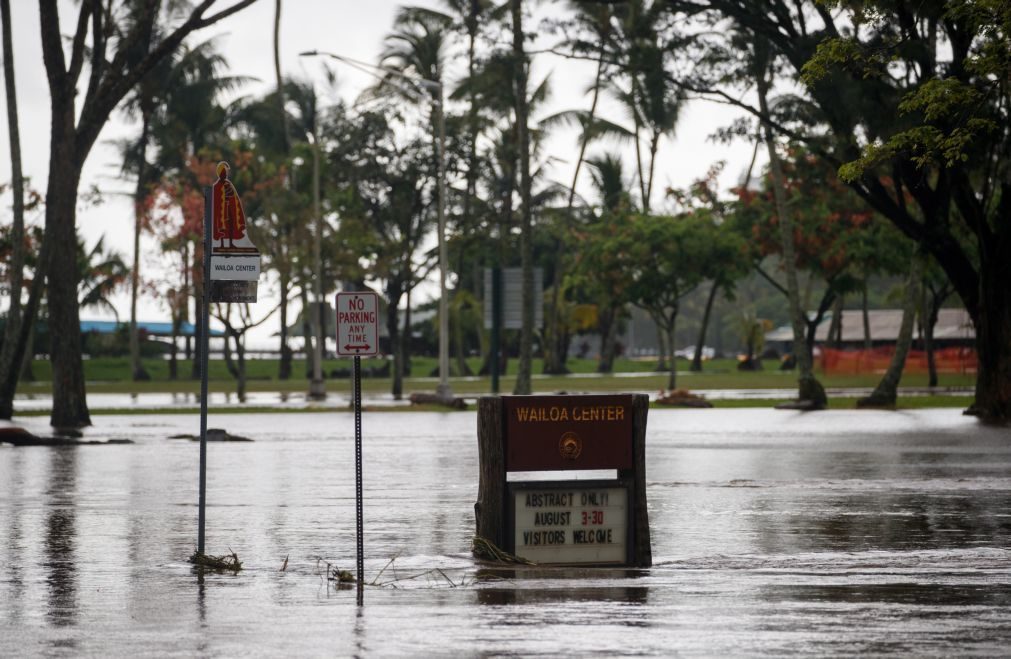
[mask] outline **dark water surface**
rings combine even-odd
[[[353,420],[349,413],[212,416],[211,423],[257,441],[209,445],[208,552],[221,554],[232,548],[246,565],[242,573],[197,577],[185,560],[195,548],[198,444],[167,436],[197,430],[198,418],[175,416],[98,417],[85,438],[131,438],[135,445],[0,449],[0,656],[439,655],[682,655],[883,654],[1007,656],[1011,651],[1011,430],[982,427],[956,410],[797,413],[768,410],[651,410],[647,436],[647,481],[655,566],[643,571],[550,569],[485,570],[469,555],[478,472],[474,413],[375,412],[364,415],[366,579],[365,608],[355,607],[355,590],[336,590],[325,580],[326,563],[353,571],[355,550]],[[23,419],[30,429],[44,431],[44,419]]]

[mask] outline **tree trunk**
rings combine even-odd
[[[1011,259],[1006,258],[1011,251],[1011,231],[1005,230],[997,234],[989,244],[981,245],[980,282],[980,302],[977,313],[973,319],[976,332],[976,345],[978,361],[975,401],[965,413],[979,416],[984,422],[1006,424],[1011,420],[1011,343],[1008,339],[1011,334],[1011,285]],[[1002,210],[1011,206],[1011,200],[1003,200]],[[1005,186],[1004,195],[1010,194],[1011,190]]]
[[[827,398],[824,389],[814,376],[813,371],[812,357],[805,344],[805,314],[800,305],[800,295],[796,267],[792,219],[787,208],[781,163],[777,152],[771,127],[767,123],[763,126],[764,138],[770,161],[770,170],[776,210],[779,221],[784,265],[793,331],[793,348],[798,370],[798,400],[807,407],[813,409],[824,409],[827,405]],[[760,56],[756,79],[760,108],[763,116],[769,116],[769,109],[767,100],[768,86],[767,76],[768,62]],[[765,44],[757,43],[756,50],[761,52]]]
[[[668,382],[668,389],[672,391],[677,388],[676,378],[677,370],[677,360],[673,356],[670,360],[670,364]],[[664,331],[667,337],[667,341],[669,345],[674,345],[675,337],[676,314],[671,316],[669,325],[664,326]]]
[[[204,285],[203,260],[203,240],[199,239],[194,242],[192,253],[193,257],[192,278],[194,302],[195,333],[194,337],[196,346],[201,346],[203,333],[208,329],[203,327],[203,289]],[[197,349],[191,352],[191,372],[190,379],[199,380],[201,376],[200,371],[200,360]]]
[[[944,300],[935,295],[931,295],[930,301],[923,305],[927,312],[927,317],[923,321],[924,348],[926,355],[928,370],[928,387],[936,387],[938,383],[938,377],[936,365],[934,338],[934,332],[938,320],[940,307]]]
[[[178,348],[177,343],[179,331],[179,321],[178,310],[172,309],[172,323],[171,346],[169,363],[168,368],[169,374],[167,379],[174,381],[178,379]]]
[[[862,297],[861,307],[862,309],[862,318],[864,334],[864,349],[868,351],[872,349],[873,345],[870,327],[869,316],[867,283],[865,278],[861,291]]]
[[[71,266],[77,259],[76,203],[80,172],[75,152],[74,113],[72,99],[53,99],[52,139],[46,199],[45,230],[50,238],[52,250],[49,261],[48,288],[49,327],[51,340],[50,356],[52,364],[53,398],[51,425],[58,428],[74,428],[90,425],[90,415],[87,407],[82,355],[82,345],[77,294],[77,269]]]
[[[36,334],[34,323],[28,327],[23,326],[23,332],[26,336],[24,343],[23,357],[19,369],[21,381],[28,382],[32,382],[36,379],[34,373],[33,366],[35,350],[34,347]]]
[[[237,396],[240,403],[246,402],[246,368],[244,344],[242,335],[235,335],[234,338],[236,346],[237,361],[238,361],[236,378],[237,382]]]
[[[21,305],[25,251],[23,176],[22,169],[15,81],[9,0],[1,0],[0,5],[2,16],[4,70],[11,162],[11,178],[13,198],[12,251],[10,266],[10,301],[2,349],[0,349],[0,418],[9,419],[13,416],[13,399],[16,391],[19,375],[24,371],[22,367],[26,359],[30,366],[32,357],[31,350],[26,350],[26,346],[30,345],[47,268],[48,240],[44,236],[40,256],[30,291],[28,304],[22,312]]]
[[[842,344],[842,320],[844,300],[844,295],[838,295],[832,305],[832,316],[827,338],[827,343],[833,348],[837,350],[841,348]]]
[[[564,274],[564,262],[560,258],[556,264],[548,327],[545,338],[543,373],[548,374],[565,374],[569,372],[566,363],[568,355],[569,331],[562,328],[562,308],[563,304],[562,285]],[[599,53],[591,104],[580,140],[580,146],[567,201],[567,211],[571,214],[581,167],[585,159],[585,153],[591,138],[591,128],[595,118],[603,75],[605,50],[602,41]]]
[[[138,165],[136,189],[134,195],[134,209],[133,266],[131,270],[131,288],[129,342],[132,376],[133,381],[145,381],[150,380],[150,376],[144,368],[141,360],[139,334],[137,324],[137,304],[140,282],[140,239],[143,228],[143,222],[147,192],[146,179],[146,153],[150,124],[150,116],[144,111],[142,118],[141,134],[139,147],[140,159]]]
[[[279,370],[278,374],[279,380],[286,380],[290,379],[292,362],[292,351],[288,343],[288,313],[289,297],[290,275],[285,271],[280,272],[280,303],[279,307],[280,323],[280,336],[279,340],[280,352]]]
[[[393,364],[391,390],[394,400],[401,400],[403,393],[403,380],[404,374],[403,349],[397,308],[399,304],[400,294],[396,287],[390,286],[387,290],[388,304],[386,321],[390,344],[393,355]]]
[[[227,369],[232,377],[236,380],[237,391],[237,397],[240,403],[245,401],[245,378],[244,351],[240,340],[240,336],[226,319],[225,323],[226,327],[223,354]],[[237,360],[232,358],[232,354],[230,340],[235,342]]]
[[[712,309],[719,287],[718,282],[714,281],[709,294],[705,308],[700,328],[699,334],[690,369],[693,372],[702,372],[702,353],[704,349],[707,330],[710,319]]]
[[[856,404],[857,408],[874,407],[893,407],[897,399],[897,388],[903,372],[906,359],[912,343],[914,323],[922,276],[923,260],[919,254],[914,254],[903,300],[903,314],[894,353],[887,370],[871,395],[858,400]]]
[[[522,23],[522,0],[510,0],[513,38],[513,52],[515,63],[515,102],[517,138],[520,169],[521,222],[520,243],[522,278],[522,322],[519,351],[519,366],[513,394],[531,394],[532,356],[535,311],[534,304],[533,252],[531,195],[530,150],[528,127],[526,56],[524,50],[524,37]]]
[[[654,369],[657,372],[663,372],[669,370],[668,359],[672,361],[675,359],[673,345],[668,345],[668,340],[661,326],[654,321],[654,326],[656,330],[658,347],[659,352],[657,364]]]
[[[292,351],[288,344],[288,328],[287,324],[290,275],[288,271],[289,266],[285,252],[286,244],[277,246],[282,255],[283,264],[280,269],[280,330],[279,334],[280,356],[278,380],[290,380],[292,361]],[[280,31],[282,0],[276,0],[273,30],[273,53],[276,87],[277,109],[281,126],[282,142],[282,152],[287,156],[289,149],[289,133],[288,118],[285,108],[285,101],[282,72],[280,61]],[[287,231],[282,228],[282,241],[286,242],[288,238]]]
[[[646,198],[644,204],[644,212],[649,213],[651,205],[652,190],[654,177],[656,155],[658,148],[658,144],[661,134],[655,130],[651,137],[650,142],[648,177],[645,190]]]
[[[13,54],[9,0],[0,0],[0,18],[2,22],[2,43],[11,165],[11,182],[13,198],[13,222],[10,235],[12,246],[9,289],[10,300],[0,355],[0,373],[5,381],[0,386],[0,418],[9,419],[13,416],[13,398],[17,383],[18,367],[23,357],[23,344],[20,338],[23,322],[30,324],[35,323],[34,312],[23,319],[21,306],[25,255],[24,204],[23,181]],[[36,274],[36,278],[43,274],[44,268],[40,266]]]
[[[610,305],[605,313],[603,322],[605,329],[601,337],[601,345],[600,356],[597,369],[599,373],[613,373],[620,314],[620,306]]]
[[[466,360],[466,350],[464,333],[463,328],[463,303],[458,295],[454,295],[454,301],[455,313],[451,314],[453,330],[453,338],[455,346],[455,360],[457,364],[457,375],[465,377],[473,374]]]
[[[311,322],[311,312],[308,299],[308,290],[306,285],[300,286],[300,299],[302,307],[301,319],[302,323],[303,349],[305,357],[305,379],[312,379],[313,352],[314,352],[312,327]]]

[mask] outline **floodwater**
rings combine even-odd
[[[337,589],[325,579],[328,568],[355,569],[353,416],[347,413],[212,415],[210,423],[257,441],[208,445],[208,553],[236,552],[246,568],[237,574],[196,574],[186,562],[196,543],[198,444],[166,437],[198,430],[198,418],[165,415],[99,417],[84,438],[131,438],[136,444],[58,448],[0,446],[0,656],[191,656],[280,655],[301,656],[698,655],[869,654],[1007,656],[1011,643],[1011,429],[982,427],[956,410],[795,412],[752,409],[650,411],[647,438],[647,486],[654,566],[645,570],[534,568],[488,570],[475,563],[470,554],[478,471],[474,413],[371,412],[364,415],[365,607],[355,606],[355,589]],[[46,419],[21,419],[29,429],[44,433]]]

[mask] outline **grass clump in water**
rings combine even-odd
[[[212,556],[196,551],[190,556],[189,560],[194,566],[203,570],[226,571],[230,571],[236,573],[242,569],[242,563],[238,558],[236,553],[229,550],[232,553],[221,556]]]

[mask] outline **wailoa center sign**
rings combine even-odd
[[[479,401],[478,430],[480,469],[478,501],[476,507],[478,536],[523,559],[542,564],[628,565],[644,567],[652,563],[645,489],[645,428],[649,397],[637,395],[486,396]],[[604,473],[606,477],[593,480],[578,479],[509,480],[508,474],[519,472],[582,472]]]
[[[261,270],[261,259],[259,251],[249,238],[247,221],[237,190],[228,177],[230,169],[226,162],[217,164],[217,180],[211,188],[211,219],[210,302],[223,302],[250,303],[257,301],[257,285]]]

